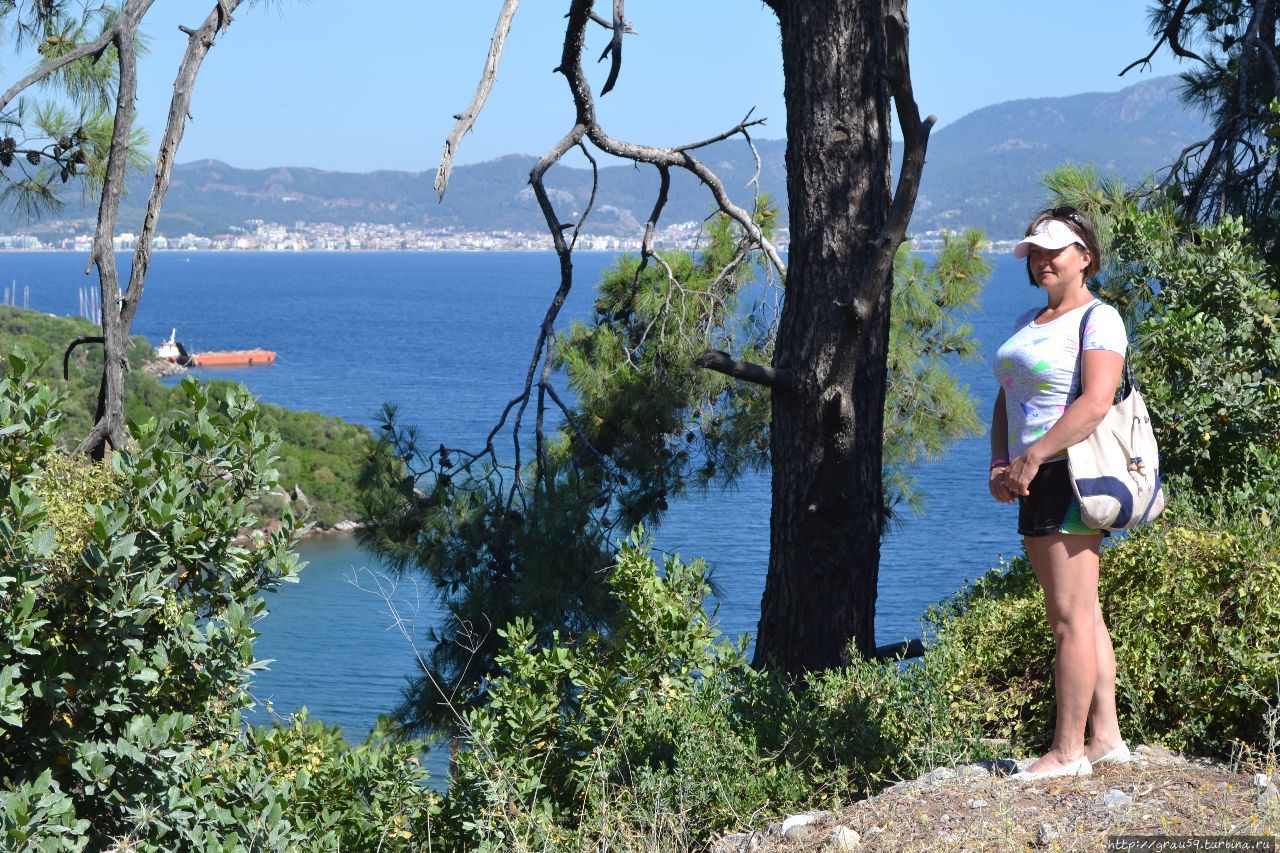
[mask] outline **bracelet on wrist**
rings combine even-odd
[[[997,459],[990,462],[989,470],[993,470],[998,467],[1008,466],[1011,460],[1005,459]]]

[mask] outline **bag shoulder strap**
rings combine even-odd
[[[1137,385],[1126,352],[1122,372],[1123,385],[1116,393],[1113,400],[1113,404],[1126,398]],[[1083,339],[1088,321],[1094,310],[1104,303],[1095,298],[1082,317],[1079,325],[1078,338],[1078,362],[1082,359],[1083,349]],[[1082,392],[1082,362],[1080,368],[1080,373],[1077,377],[1075,391],[1077,398]]]

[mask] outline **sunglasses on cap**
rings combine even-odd
[[[1050,215],[1056,218],[1069,220],[1081,228],[1086,228],[1085,224],[1079,212],[1076,208],[1069,206],[1061,206],[1049,210]]]

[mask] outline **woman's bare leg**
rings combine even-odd
[[[1118,723],[1115,695],[1116,677],[1116,663],[1111,639],[1099,604],[1095,612],[1095,644],[1097,652],[1097,679],[1089,712],[1089,727],[1091,736],[1086,751],[1090,761],[1094,761],[1121,744],[1122,738]]]
[[[1057,701],[1057,716],[1052,749],[1028,768],[1032,772],[1051,770],[1077,760],[1085,750],[1085,730],[1099,679],[1099,650],[1097,645],[1098,581],[1098,552],[1101,536],[1055,534],[1025,539],[1028,554],[1045,594],[1046,609],[1056,646],[1055,671],[1055,690]],[[1113,686],[1110,693],[1114,704]]]

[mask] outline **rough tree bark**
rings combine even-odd
[[[786,158],[791,242],[785,298],[776,342],[774,368],[792,373],[794,382],[772,389],[772,496],[770,561],[754,662],[793,673],[848,664],[850,640],[864,656],[875,653],[874,617],[883,508],[881,469],[892,260],[912,208],[929,125],[918,120],[906,63],[905,4],[869,0],[771,1],[780,23],[788,113]],[[907,162],[896,200],[891,188],[890,100],[897,103],[909,154],[918,154],[920,162]]]

